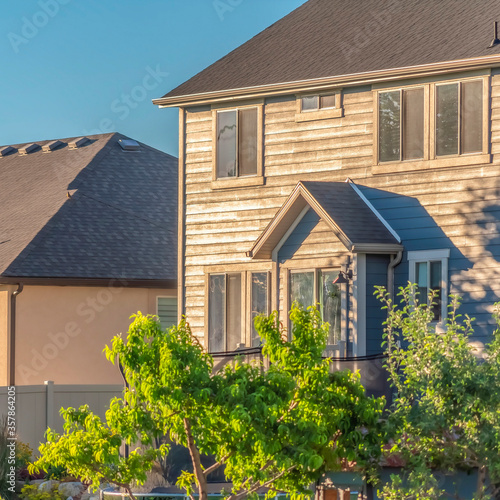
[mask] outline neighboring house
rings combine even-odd
[[[0,316],[0,385],[35,385],[51,379],[56,384],[121,384],[122,380],[119,370],[105,359],[103,348],[115,334],[127,331],[131,315],[139,311],[159,315],[164,327],[177,320],[176,292],[177,288],[176,250],[177,230],[177,158],[115,133],[78,138],[8,146],[0,148]]]
[[[491,313],[500,292],[500,43],[494,41],[493,21],[500,18],[498,3],[491,0],[395,0],[391,1],[311,0],[183,84],[153,102],[161,107],[180,107],[179,212],[179,308],[210,351],[229,351],[258,344],[252,320],[255,315],[277,309],[283,322],[293,299],[307,305],[319,302],[321,313],[331,326],[329,345],[335,355],[359,357],[381,353],[383,310],[373,295],[375,285],[388,286],[391,292],[408,281],[417,282],[423,300],[430,288],[437,290],[439,302],[434,308],[436,326],[442,328],[449,292],[463,296],[462,312],[473,316],[478,349],[495,328]]]

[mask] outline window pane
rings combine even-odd
[[[301,106],[302,111],[304,111],[317,110],[319,106],[319,97],[317,96],[307,96],[309,97],[304,97],[301,99],[302,103],[302,108]]]
[[[420,303],[427,303],[428,290],[427,271],[427,262],[416,263],[415,273],[417,288],[417,297]]]
[[[225,283],[225,275],[211,275],[209,279],[209,310],[208,347],[210,352],[224,352],[225,307],[226,285]]]
[[[330,95],[325,95],[320,97],[320,108],[335,108],[336,104],[336,96],[337,95],[334,94]]]
[[[227,320],[226,337],[226,351],[232,351],[237,349],[239,343],[241,343],[241,274],[233,274],[227,276],[227,309],[226,316]]]
[[[333,284],[333,280],[337,278],[339,273],[336,271],[320,271],[320,278],[319,303],[321,317],[324,322],[328,322],[330,326],[327,344],[337,344],[341,338],[341,291],[339,285]]]
[[[443,155],[458,154],[458,84],[449,84],[447,85],[441,85],[436,87],[436,155]]]
[[[158,315],[162,329],[166,329],[172,326],[177,324],[177,297],[157,297],[157,305]]]
[[[441,273],[442,275],[441,261],[437,261],[433,262],[430,262],[430,288],[438,293],[434,299],[432,307],[434,318],[437,321],[441,320],[442,293],[441,282]]]
[[[399,91],[379,93],[379,159],[381,162],[390,161],[396,161],[400,159],[400,111],[401,107]]]
[[[305,308],[306,308],[314,304],[314,272],[300,272],[298,273],[291,273],[290,278],[290,306],[295,300],[300,304]]]
[[[482,81],[472,81],[470,82],[463,82],[462,87],[461,116],[461,153],[469,153],[482,151],[482,132],[483,110],[483,98],[482,94],[483,85]]]
[[[254,321],[255,317],[262,314],[268,315],[268,273],[264,272],[265,273],[252,273],[251,304],[251,347],[255,347],[260,345],[260,338],[255,328]]]
[[[238,176],[255,175],[257,171],[257,109],[255,108],[240,110],[239,113],[239,141],[238,145],[239,157],[239,161]]]
[[[219,112],[217,115],[217,178],[233,177],[237,175],[236,168],[236,147],[237,111],[229,111],[227,112]]]
[[[424,154],[424,92],[423,88],[407,90],[403,92],[404,105],[403,106],[404,111],[403,116],[403,160],[423,158]]]

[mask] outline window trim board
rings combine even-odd
[[[409,265],[408,274],[408,281],[411,283],[415,283],[416,271],[416,263],[424,262],[441,261],[441,320],[438,322],[434,322],[437,332],[441,332],[445,331],[446,323],[446,319],[448,314],[449,282],[448,263],[450,256],[450,249],[437,249],[435,250],[408,251],[408,256],[407,256]]]

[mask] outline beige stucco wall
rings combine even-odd
[[[108,287],[82,287],[26,286],[17,299],[16,354],[16,385],[28,385],[41,384],[46,380],[51,380],[58,384],[118,384],[122,382],[118,368],[107,361],[102,351],[104,347],[114,335],[121,332],[125,334],[131,321],[130,316],[140,310],[144,314],[156,314],[156,296],[175,296],[177,290],[125,288],[116,285]]]

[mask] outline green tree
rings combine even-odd
[[[153,439],[163,436],[188,448],[194,472],[183,471],[176,483],[192,495],[196,488],[201,500],[207,500],[207,476],[221,466],[225,466],[225,475],[234,486],[228,497],[233,500],[254,496],[260,487],[285,491],[298,499],[310,494],[309,487],[326,471],[356,466],[360,471],[375,465],[380,449],[379,423],[384,400],[366,397],[358,376],[347,371],[331,373],[328,360],[321,359],[328,334],[328,324],[322,324],[317,309],[303,310],[295,306],[289,315],[293,326],[290,342],[275,315],[256,318],[256,327],[263,340],[263,356],[268,366],[238,358],[215,374],[212,358],[203,348],[185,321],[164,332],[154,318],[137,315],[130,327],[127,338],[115,337],[106,352],[109,361],[119,360],[128,383],[122,398],[114,399],[103,423],[85,408],[66,410],[63,414],[66,420],[65,433],[61,436],[49,431],[47,444],[41,446],[42,457],[35,464],[42,469],[53,463],[64,465],[70,473],[81,476],[97,485],[100,480],[106,480],[125,487],[133,499],[131,484],[134,479],[142,481],[154,458]],[[130,444],[141,443],[144,451],[134,450],[128,459],[119,456],[119,448],[122,440]],[[202,454],[215,456],[215,463],[204,470],[200,458]]]
[[[387,431],[392,443],[390,454],[399,455],[405,465],[403,476],[394,476],[383,490],[384,497],[390,499],[434,499],[450,497],[460,499],[460,492],[445,492],[439,483],[436,472],[453,475],[459,470],[477,469],[478,475],[475,499],[499,498],[500,492],[500,383],[500,334],[498,329],[494,332],[493,339],[486,347],[480,358],[470,339],[473,334],[470,317],[458,314],[459,298],[452,296],[445,332],[435,332],[432,308],[419,302],[414,284],[400,290],[401,302],[399,306],[394,305],[386,291],[380,287],[376,293],[389,312],[385,328],[386,351],[388,355],[387,367],[396,395],[387,420]],[[494,315],[498,324],[498,304]],[[435,298],[431,293],[429,304]]]

